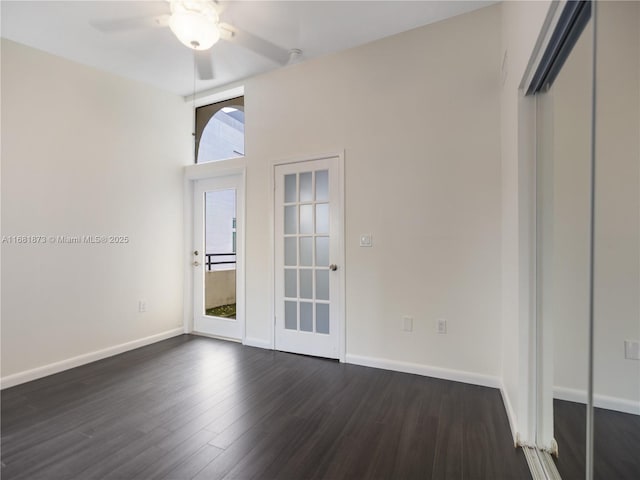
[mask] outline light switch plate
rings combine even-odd
[[[633,360],[640,360],[640,342],[631,340],[625,340],[625,358]]]
[[[403,331],[408,332],[412,332],[413,330],[413,318],[409,316],[404,316],[403,319]]]
[[[359,243],[360,247],[372,247],[372,235],[370,234],[361,234],[360,237]]]

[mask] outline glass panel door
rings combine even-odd
[[[192,255],[192,262],[194,274],[194,331],[216,336],[242,340],[244,328],[243,276],[242,227],[243,207],[242,176],[236,175],[197,181],[194,190],[194,245]]]
[[[339,357],[338,306],[340,302],[340,263],[341,209],[337,178],[337,158],[279,166],[276,170],[276,349],[333,358]]]

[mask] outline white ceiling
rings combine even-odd
[[[2,0],[0,6],[2,37],[90,66],[149,84],[180,95],[191,95],[194,89],[194,65],[192,51],[178,42],[168,28],[151,28],[106,34],[91,26],[91,22],[160,15],[170,11],[167,1],[12,1]],[[321,55],[342,50],[487,6],[495,1],[450,1],[220,1],[221,20],[265,39],[285,49],[299,48],[304,52],[301,61]],[[280,67],[272,61],[232,43],[220,41],[212,49],[215,79],[207,81],[196,80],[196,92],[204,91]]]

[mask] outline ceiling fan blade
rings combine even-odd
[[[211,54],[211,50],[199,51],[195,51],[194,49],[194,53],[198,78],[201,80],[211,80],[215,78],[213,70],[213,63]]]
[[[278,46],[264,39],[226,23],[220,23],[219,26],[221,30],[221,38],[228,41],[239,45],[273,61],[282,65],[286,65],[289,61],[289,51]]]
[[[109,34],[114,33],[118,33],[136,30],[148,28],[166,27],[169,23],[170,14],[163,14],[165,15],[149,16],[135,17],[112,20],[99,20],[91,21],[90,25],[99,31]]]

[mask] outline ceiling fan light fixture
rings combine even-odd
[[[188,7],[199,6],[199,2],[172,2],[171,6],[172,14],[169,20],[169,27],[181,43],[190,48],[196,50],[206,50],[212,47],[220,38],[220,31],[217,23],[218,19],[214,10],[207,8],[209,3],[201,2],[202,9],[193,9]]]

